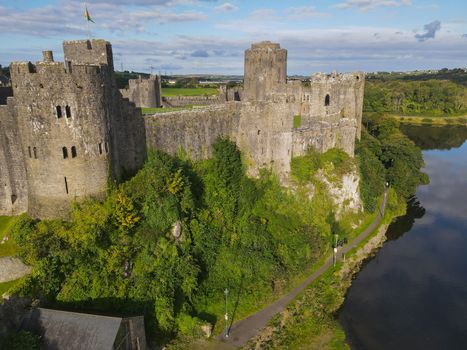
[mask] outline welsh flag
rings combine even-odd
[[[95,23],[92,19],[87,8],[87,6],[85,6],[84,16],[87,21],[89,21],[93,23]]]

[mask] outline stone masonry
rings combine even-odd
[[[144,162],[146,154],[144,125],[140,110],[119,94],[114,78],[112,49],[110,43],[102,40],[63,42],[65,62],[55,62],[51,51],[44,51],[42,61],[33,64],[29,62],[13,62],[10,66],[13,96],[7,99],[7,104],[0,107],[0,215],[12,215],[27,211],[31,216],[43,218],[66,216],[73,201],[91,197],[101,197],[105,195],[109,177],[118,180],[138,170]]]
[[[90,197],[104,197],[109,177],[118,181],[131,175],[143,165],[146,157],[146,146],[176,154],[182,149],[193,159],[208,158],[212,152],[212,145],[218,137],[228,137],[236,143],[245,156],[250,176],[257,176],[261,168],[271,168],[285,184],[289,179],[291,157],[303,155],[311,148],[323,152],[334,147],[341,148],[353,157],[355,140],[360,137],[364,84],[364,74],[360,72],[348,74],[315,74],[308,83],[287,80],[287,51],[278,44],[267,42],[255,43],[245,53],[244,90],[223,91],[223,101],[204,108],[151,115],[143,118],[140,110],[117,89],[114,76],[112,50],[111,44],[103,40],[64,41],[64,62],[54,62],[52,51],[45,51],[41,62],[13,62],[10,67],[13,96],[7,97],[6,104],[0,104],[0,215],[13,215],[26,212],[35,217],[66,217],[71,203]],[[140,79],[130,85],[135,93],[131,99],[140,107],[160,104],[160,79],[154,76],[146,80]]]
[[[194,159],[205,158],[211,156],[212,144],[218,136],[228,137],[235,141],[245,156],[250,176],[257,176],[260,169],[264,167],[273,169],[285,184],[289,178],[291,157],[304,155],[309,148],[324,152],[333,147],[341,148],[350,155],[354,154],[355,139],[360,137],[364,87],[364,74],[360,72],[348,74],[315,74],[308,85],[299,81],[287,82],[287,51],[278,44],[267,42],[254,44],[245,53],[244,91],[224,103],[192,111],[182,111],[146,116],[145,121],[148,146],[174,154],[181,148]]]

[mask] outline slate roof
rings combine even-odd
[[[23,321],[22,328],[36,333],[42,335],[43,344],[45,349],[62,350],[111,350],[121,324],[122,318],[71,312],[40,308],[36,308],[31,310]]]

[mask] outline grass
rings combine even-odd
[[[420,125],[467,125],[467,116],[436,117],[418,116],[409,116],[391,115],[391,117],[397,120],[402,123]]]
[[[168,88],[162,88],[162,96],[164,97],[187,96],[208,96],[217,95],[219,92],[219,90],[215,88],[174,88],[170,87]]]
[[[156,108],[141,108],[142,110],[142,114],[145,115],[149,115],[166,113],[193,109],[193,106],[189,105],[182,107],[176,107]]]
[[[6,282],[0,283],[0,297],[5,293],[6,292],[9,290],[21,280],[19,279],[15,280]],[[0,298],[0,303],[2,299]]]
[[[0,257],[11,256],[16,254],[18,250],[18,248],[14,241],[7,234],[8,230],[13,223],[14,221],[14,217],[0,216],[0,243],[5,236],[9,237],[8,241],[2,244],[0,244]]]

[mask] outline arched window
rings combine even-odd
[[[76,147],[74,146],[72,146],[71,149],[72,158],[75,158],[77,155]]]
[[[56,112],[57,118],[61,118],[62,116],[62,111],[61,106],[56,106]]]
[[[33,147],[33,150],[34,158],[37,159],[37,151],[36,147]]]
[[[98,144],[99,154],[102,154],[102,143],[100,143]]]
[[[68,152],[67,147],[63,147],[62,150],[63,154],[63,158],[66,159],[68,158]]]
[[[330,96],[328,93],[325,98],[325,106],[330,106]]]
[[[65,113],[67,118],[71,118],[71,107],[67,105],[66,105],[65,109]]]
[[[106,141],[105,143],[105,152],[108,153],[109,151],[108,143]]]
[[[30,158],[32,158],[31,146],[28,146],[29,159]]]

